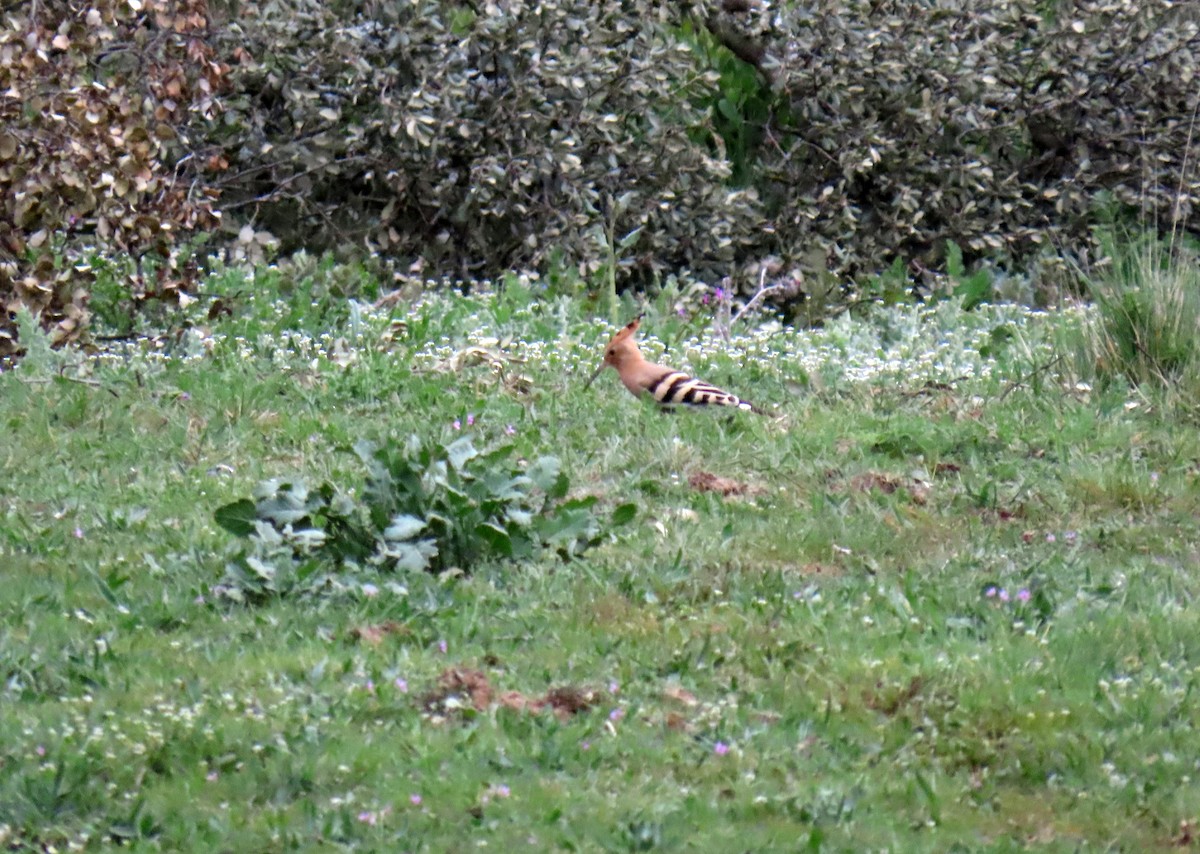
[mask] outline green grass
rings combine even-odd
[[[573,304],[514,284],[504,296],[436,297],[394,310],[403,327],[310,288],[287,290],[276,273],[250,281],[231,271],[210,290],[243,293],[235,316],[169,339],[164,357],[137,345],[98,359],[42,353],[0,382],[0,844],[14,850],[101,848],[122,841],[136,850],[549,850],[844,851],[1167,850],[1196,816],[1200,618],[1197,614],[1197,432],[1119,394],[1067,388],[1046,365],[1064,319],[1006,309],[901,309],[803,334],[768,326],[725,345],[701,334],[704,322],[652,305],[645,348],[780,413],[777,420],[695,413],[664,416],[628,397],[610,372],[585,392],[580,384],[610,329]],[[554,452],[572,473],[572,493],[639,505],[638,519],[578,560],[483,564],[443,576],[354,574],[329,594],[240,606],[222,595],[225,562],[237,544],[213,522],[212,511],[275,475],[354,484],[362,474],[347,446],[360,437],[452,436],[457,418],[484,442],[505,437],[528,459]],[[478,712],[429,701],[449,667],[481,670],[495,692],[535,698],[565,686],[593,692],[595,706],[561,717],[492,703]],[[734,479],[753,491],[726,499],[688,484],[698,471]],[[378,645],[355,630],[389,626]],[[494,361],[463,350],[472,344],[502,355]]]
[[[1109,235],[1103,238],[1107,265],[1096,271],[1081,271],[1081,277],[1096,307],[1079,327],[1075,369],[1081,379],[1100,384],[1124,381],[1148,392],[1149,399],[1193,418],[1200,412],[1200,255],[1194,245],[1163,241],[1149,235],[1118,240]]]

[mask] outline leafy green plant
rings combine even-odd
[[[63,355],[53,349],[53,341],[50,335],[42,330],[33,314],[27,307],[22,305],[14,313],[14,325],[24,349],[24,358],[23,367],[26,374],[36,376],[46,376],[56,372],[65,364]]]
[[[948,241],[946,256],[946,271],[954,285],[953,295],[962,299],[963,310],[972,310],[994,298],[993,277],[987,269],[981,268],[969,274],[964,263],[962,249],[954,241]]]
[[[913,301],[913,282],[904,259],[896,257],[889,267],[868,278],[863,290],[862,296],[864,300],[877,301],[889,306]]]
[[[715,32],[706,25],[686,20],[680,28],[680,35],[687,42],[693,45],[706,70],[717,75],[716,90],[708,93],[705,105],[711,108],[711,129],[707,126],[697,132],[697,140],[711,140],[713,130],[722,142],[718,153],[729,162],[731,170],[730,182],[735,186],[750,186],[754,181],[765,129],[771,121],[773,112],[786,108],[786,101],[772,90],[769,77],[761,72],[752,62],[735,52],[736,42],[730,41],[728,31]]]
[[[412,436],[404,442],[390,441],[380,446],[361,440],[352,449],[368,471],[361,491],[345,492],[328,482],[313,490],[302,480],[268,480],[258,486],[252,497],[225,504],[214,513],[217,523],[233,534],[250,539],[250,545],[229,563],[227,587],[244,595],[311,591],[329,582],[329,572],[366,565],[397,571],[468,569],[483,559],[528,559],[547,549],[572,556],[597,543],[601,527],[594,512],[595,497],[567,499],[569,480],[557,458],[546,456],[525,465],[513,461],[511,444],[480,451],[468,435],[446,442]],[[634,506],[623,505],[613,514],[614,525],[632,520]]]

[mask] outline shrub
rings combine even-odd
[[[723,3],[697,12],[739,60],[758,70],[760,88],[775,99],[766,121],[758,120],[757,184],[785,255],[807,259],[808,272],[878,270],[894,257],[915,261],[914,269],[941,268],[948,239],[962,247],[969,260],[984,256],[1028,262],[1048,248],[1077,247],[1088,242],[1097,214],[1125,208],[1145,212],[1145,219],[1200,230],[1196,201],[1200,194],[1200,172],[1188,167],[1189,143],[1200,97],[1200,15],[1187,5],[1161,0],[1076,0],[1051,4],[1039,0],[994,0],[966,3],[826,1],[804,4]],[[732,77],[738,104],[748,104],[747,123],[764,114],[756,98],[745,95],[745,77]]]
[[[1200,16],[1194,5],[1158,0],[989,0],[972,4],[861,0],[800,4],[555,0],[503,4],[314,2],[310,0],[246,0],[221,18],[202,0],[98,0],[87,9],[67,0],[18,5],[0,39],[0,221],[7,262],[0,263],[0,358],[13,351],[12,306],[29,305],[60,340],[71,340],[87,321],[87,257],[75,248],[81,242],[169,262],[129,276],[133,299],[173,293],[183,277],[168,257],[216,200],[231,256],[258,260],[271,251],[346,249],[386,256],[421,276],[484,279],[518,267],[577,272],[610,285],[639,285],[684,267],[711,283],[728,275],[741,287],[758,284],[757,269],[802,272],[812,304],[899,261],[911,274],[944,268],[949,244],[962,247],[962,271],[984,258],[1021,266],[1087,243],[1098,218],[1144,210],[1146,219],[1196,231],[1200,174],[1188,161],[1200,94]],[[799,287],[772,293],[799,299]]]
[[[550,0],[476,7],[427,0],[400,4],[319,4],[292,2],[249,2],[227,33],[245,59],[232,73],[239,95],[226,101],[227,112],[208,134],[222,145],[229,177],[219,181],[226,210],[239,214],[253,205],[256,226],[279,235],[283,249],[364,246],[443,275],[477,278],[516,268],[570,264],[594,274],[607,264],[616,280],[645,280],[660,271],[691,267],[719,275],[761,237],[752,195],[727,188],[728,165],[689,136],[709,122],[695,95],[709,86],[690,47],[672,35],[667,6],[584,0]]]
[[[32,310],[57,343],[76,339],[86,324],[89,275],[87,257],[98,246],[117,248],[140,257],[150,251],[165,259],[172,257],[179,234],[207,220],[206,195],[193,196],[175,172],[182,145],[177,133],[190,112],[213,110],[212,94],[222,85],[225,70],[201,37],[209,25],[206,0],[96,0],[90,4],[45,0],[6,8],[0,36],[0,365],[20,351],[14,319],[20,305]],[[162,279],[141,284],[143,293],[171,286]]]
[[[378,447],[359,441],[353,450],[367,469],[366,481],[358,496],[327,483],[313,490],[302,480],[270,480],[259,485],[252,499],[241,499],[217,509],[214,519],[232,533],[250,539],[250,545],[229,563],[223,588],[239,598],[314,591],[326,585],[336,573],[363,567],[402,572],[470,569],[482,560],[531,558],[548,549],[569,557],[597,543],[601,527],[593,511],[595,498],[566,499],[569,481],[556,458],[542,457],[525,467],[511,461],[513,446],[504,445],[482,452],[467,435],[446,443],[413,436],[405,442],[390,441]],[[625,523],[633,517],[633,505],[623,505],[613,519]]]
[[[221,140],[231,179],[218,181],[233,214],[254,203],[256,227],[277,233],[285,248],[334,246],[353,241],[444,275],[492,276],[513,267],[577,266],[628,283],[685,266],[713,281],[775,252],[816,279],[877,272],[901,257],[917,271],[944,268],[948,243],[961,245],[968,266],[983,257],[1026,264],[1047,251],[1086,244],[1098,213],[1143,208],[1159,220],[1194,224],[1200,181],[1186,163],[1191,119],[1199,102],[1200,20],[1194,11],[1165,0],[1046,4],[1038,0],[997,0],[960,6],[913,1],[767,5],[738,2],[672,4],[546,0],[487,9],[436,2],[352,7],[284,0],[250,5],[229,30],[243,59],[233,74],[240,94],[209,140]]]

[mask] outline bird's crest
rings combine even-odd
[[[603,363],[618,366],[618,360],[623,356],[627,358],[638,350],[634,337],[639,327],[643,314],[640,314],[617,332],[605,347]]]
[[[640,322],[645,314],[640,314],[632,320],[616,333],[610,341],[609,346],[631,339],[640,327]]]

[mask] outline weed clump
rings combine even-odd
[[[557,458],[544,456],[526,465],[512,459],[512,444],[479,451],[469,435],[446,442],[413,436],[404,442],[391,441],[379,446],[361,440],[352,448],[367,470],[364,487],[351,493],[326,482],[313,490],[301,479],[272,479],[259,485],[252,496],[224,505],[215,512],[216,523],[250,542],[227,566],[226,580],[220,587],[235,598],[260,598],[274,594],[317,591],[331,582],[333,573],[367,567],[395,571],[466,571],[482,560],[531,558],[547,550],[573,556],[598,542],[601,528],[593,509],[596,497],[566,499],[570,481]],[[621,512],[615,519],[628,520],[630,513]]]
[[[1106,385],[1123,380],[1145,392],[1166,392],[1171,399],[1190,408],[1200,405],[1200,259],[1195,251],[1146,237],[1123,247],[1107,240],[1109,263],[1095,273],[1083,276],[1096,310],[1083,323],[1077,348],[1080,375]]]

